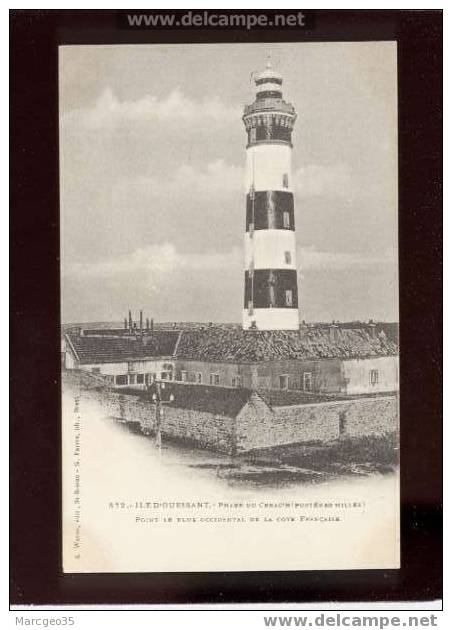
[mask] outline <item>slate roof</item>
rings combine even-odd
[[[174,402],[168,404],[175,407],[208,412],[228,417],[236,417],[252,396],[257,396],[263,400],[270,409],[283,406],[292,406],[337,401],[360,397],[340,395],[336,393],[332,394],[313,393],[285,390],[254,390],[243,388],[229,388],[223,387],[173,382],[165,382],[165,387],[162,391],[162,400],[168,400],[171,392],[174,396]],[[145,391],[139,391],[140,396],[149,397],[149,393]],[[137,390],[129,389],[130,394],[136,394]],[[376,397],[382,394],[377,392]],[[365,394],[366,399],[369,394]]]
[[[172,356],[179,336],[179,331],[155,331],[143,340],[132,337],[124,337],[86,336],[71,332],[67,333],[66,337],[76,353],[80,364],[84,364],[118,362],[132,360],[143,360],[166,356]]]
[[[299,331],[245,331],[238,327],[212,326],[201,328],[177,330],[155,330],[144,335],[143,339],[131,336],[106,336],[80,335],[75,331],[70,331],[66,335],[75,351],[81,364],[113,362],[170,356],[179,359],[218,362],[254,362],[283,359],[361,358],[398,355],[398,345],[394,337],[387,335],[383,329],[376,329],[369,326],[344,324],[335,326],[321,325],[306,326]]]
[[[258,390],[258,393],[265,402],[271,407],[288,406],[306,404],[311,404],[330,401],[338,398],[337,393],[333,394],[313,393],[295,390]]]
[[[84,332],[84,336],[92,336],[90,335],[99,336],[124,336],[129,332],[123,328],[87,328]]]
[[[399,343],[399,323],[387,323],[383,322],[376,325],[376,329],[379,331],[383,331],[388,338],[398,345]]]
[[[162,400],[169,401],[170,394],[174,394],[174,401],[165,404],[173,407],[209,413],[226,417],[236,417],[252,396],[258,396],[271,409],[284,406],[294,406],[326,402],[339,401],[352,398],[356,398],[360,396],[347,396],[339,394],[308,393],[300,391],[280,390],[254,390],[243,388],[229,388],[218,386],[173,382],[165,382],[165,387],[161,391]],[[133,396],[151,401],[152,394],[155,390],[151,387],[149,391],[130,388],[122,388],[119,394]],[[381,396],[380,392],[374,396]]]
[[[207,412],[216,415],[228,417],[236,417],[240,411],[248,401],[252,395],[260,395],[248,389],[239,389],[227,388],[215,386],[184,384],[173,382],[167,382],[164,389],[161,390],[162,400],[168,400],[171,393],[174,395],[174,401],[166,404],[177,408],[188,409],[194,411]],[[120,393],[146,399],[150,399],[152,394],[152,387],[150,393],[144,390],[128,389],[123,388]]]
[[[360,358],[368,357],[389,356],[398,354],[398,345],[387,337],[383,330],[377,333],[364,326],[351,328],[338,326],[331,331],[329,326],[315,326],[305,327],[298,331],[245,331],[241,329],[215,327],[183,331],[177,350],[177,358],[211,361],[248,362],[282,359]]]

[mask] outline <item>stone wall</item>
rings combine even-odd
[[[398,400],[395,395],[354,399],[343,401],[327,402],[275,408],[269,413],[250,413],[249,408],[244,408],[237,418],[237,452],[285,444],[315,441],[327,441],[349,436],[379,435],[396,430],[398,426]]]
[[[392,395],[356,399],[345,404],[338,410],[344,412],[344,434],[353,437],[358,437],[368,435],[381,435],[388,432],[398,430],[399,426],[399,401],[398,396]]]
[[[201,447],[228,453],[242,452],[254,449],[286,444],[317,441],[327,441],[349,436],[379,435],[396,430],[398,426],[398,398],[394,395],[367,397],[330,402],[271,408],[256,394],[252,394],[249,401],[235,418],[204,412],[165,406],[163,410],[161,428],[163,436],[196,444]],[[154,433],[155,409],[151,403],[136,396],[122,394],[118,392],[103,392],[89,391],[87,395],[99,398],[106,415],[140,424],[143,430]]]
[[[175,439],[195,444],[201,447],[223,452],[232,453],[235,449],[235,419],[200,411],[164,406],[162,411],[161,430],[162,435]],[[153,404],[137,396],[111,391],[91,391],[86,393],[100,400],[106,416],[139,423],[143,431],[153,433],[155,429],[155,408]]]

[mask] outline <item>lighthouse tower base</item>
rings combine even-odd
[[[299,316],[298,309],[282,308],[257,308],[250,314],[249,309],[244,309],[243,314],[243,329],[274,330],[299,330]]]

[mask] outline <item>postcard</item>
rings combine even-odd
[[[62,336],[63,567],[65,572],[156,572],[384,569],[399,568],[399,431],[397,53],[395,41],[250,44],[130,45],[59,46],[59,80]]]

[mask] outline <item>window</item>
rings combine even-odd
[[[144,374],[137,374],[137,384],[144,384]]]
[[[210,376],[210,385],[219,385],[220,383],[220,379],[219,374],[215,373],[211,373]]]
[[[173,376],[173,365],[169,363],[165,363],[167,364],[163,364],[162,369],[162,377],[161,375],[162,380],[172,380]]]
[[[288,174],[286,173],[284,173],[283,176],[283,186],[284,188],[288,188],[289,186]]]
[[[285,293],[285,302],[286,306],[292,306],[293,304],[293,297],[292,290],[286,290]]]
[[[287,264],[291,264],[292,260],[291,256],[291,252],[289,251],[285,251],[285,263]]]
[[[188,375],[187,371],[181,371],[181,378],[182,382],[187,382],[188,380]]]
[[[197,374],[196,372],[196,383],[201,384],[202,384],[202,373],[198,372]]]
[[[287,390],[288,388],[288,375],[280,375],[279,378],[279,388],[282,390]]]
[[[129,384],[131,385],[135,385],[136,381],[136,375],[134,374],[130,374],[129,377]]]
[[[378,384],[379,380],[379,375],[378,371],[379,370],[373,369],[371,370],[370,371],[370,384],[373,386]]]
[[[126,375],[117,375],[116,378],[116,385],[123,386],[128,384],[128,376]]]
[[[289,212],[285,211],[283,213],[283,226],[285,229],[289,229],[290,227],[290,217]]]
[[[310,372],[304,372],[303,375],[303,390],[307,391],[311,391],[312,389],[312,373]]]
[[[240,376],[234,376],[236,377],[232,377],[232,387],[237,388],[241,388],[242,386],[242,377]]]

